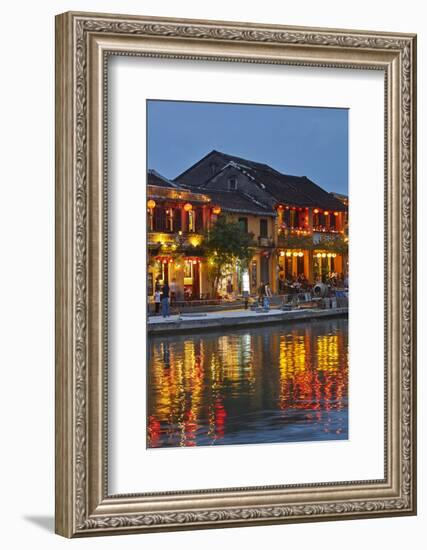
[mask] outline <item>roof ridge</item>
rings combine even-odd
[[[237,163],[248,163],[250,167],[250,164],[255,165],[259,167],[262,167],[275,170],[267,164],[257,161],[252,160],[236,155],[234,155],[220,151],[215,150],[215,152],[221,155],[233,160],[237,160]]]
[[[219,151],[213,149],[201,158],[195,163],[193,164],[181,173],[176,176],[173,181],[175,181],[182,177],[188,172],[200,164],[213,153],[219,153]]]

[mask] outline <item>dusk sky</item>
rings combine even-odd
[[[328,191],[348,194],[348,109],[341,109],[210,103],[149,100],[147,105],[148,135],[148,168],[156,170],[164,176],[173,179],[212,150],[216,150],[267,164],[283,173],[300,176],[306,176]]]

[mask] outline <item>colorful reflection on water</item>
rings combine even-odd
[[[348,319],[337,318],[290,325],[218,332],[208,332],[197,335],[150,336],[149,343],[147,446],[152,447],[168,447],[348,439]]]

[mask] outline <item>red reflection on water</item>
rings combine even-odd
[[[257,441],[262,440],[262,432],[281,425],[277,414],[286,415],[292,411],[308,411],[303,417],[305,425],[319,425],[319,431],[329,433],[332,420],[329,415],[334,411],[347,410],[348,375],[347,328],[338,330],[332,322],[321,325],[298,325],[291,330],[256,329],[250,332],[154,339],[151,343],[149,369],[147,443],[149,447],[209,445],[220,442],[230,434],[249,433],[248,430],[256,430]],[[334,425],[331,431],[339,435],[348,427]],[[265,435],[266,443],[271,436]],[[249,435],[248,440],[243,442],[253,442]]]
[[[147,431],[149,444],[149,447],[157,447],[160,441],[161,425],[159,421],[153,416],[149,416],[148,421]]]
[[[224,436],[225,428],[225,423],[227,415],[226,411],[222,402],[219,396],[215,401],[214,407],[215,413],[215,418],[214,422],[215,426],[215,438],[220,439]]]

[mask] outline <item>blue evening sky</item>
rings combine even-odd
[[[348,109],[231,104],[149,100],[147,105],[148,133],[148,167],[171,179],[177,176],[213,149],[233,155],[268,164],[282,173],[300,176],[306,176],[328,191],[348,194]]]

